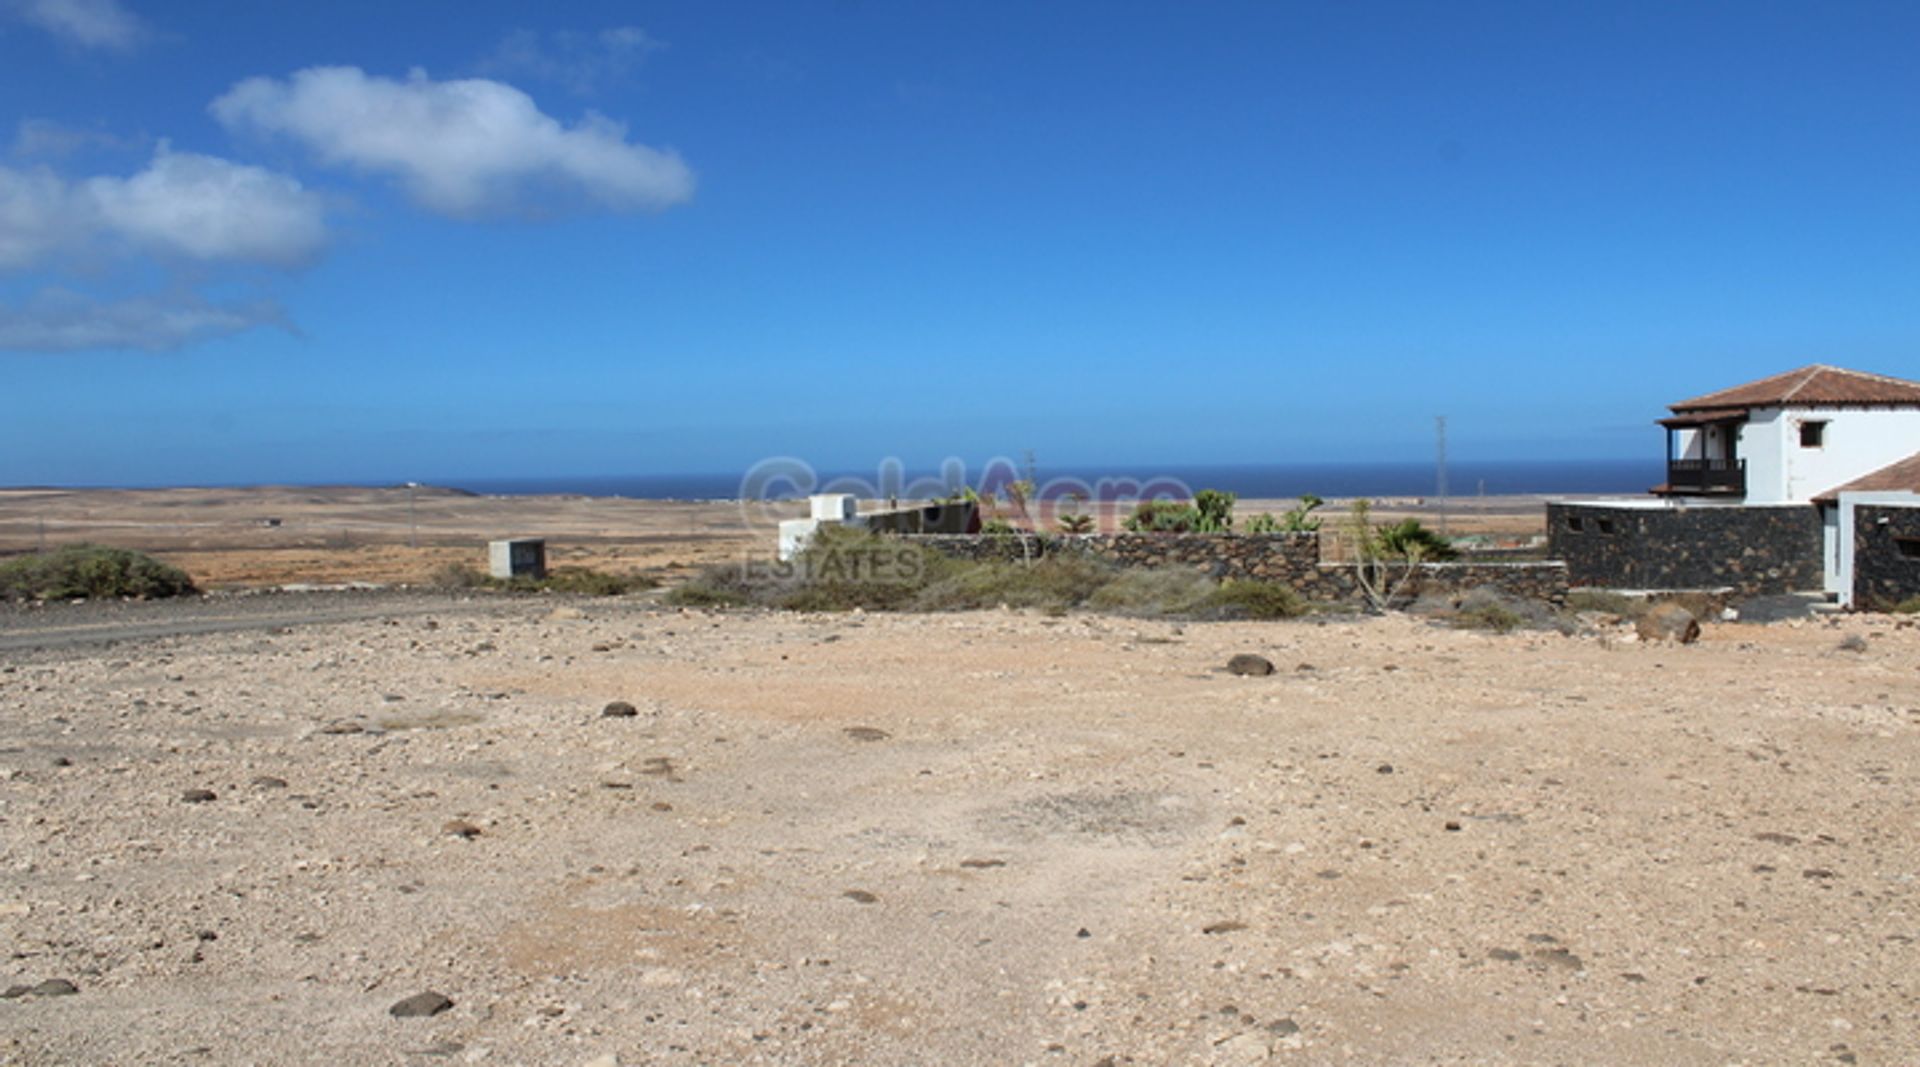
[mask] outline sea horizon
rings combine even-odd
[[[1438,473],[1433,463],[1386,461],[1247,464],[1126,464],[1040,465],[1035,472],[1040,485],[1063,479],[1098,486],[1101,482],[1179,484],[1190,490],[1217,489],[1248,499],[1292,499],[1308,493],[1324,497],[1441,497]],[[740,472],[423,477],[418,479],[362,478],[98,484],[35,484],[1,487],[5,491],[296,488],[398,488],[408,484],[494,496],[574,496],[668,500],[728,500],[741,498],[750,475]],[[1446,497],[1460,499],[1477,496],[1641,494],[1663,478],[1663,463],[1644,459],[1571,459],[1511,461],[1458,461],[1447,464]],[[821,469],[813,489],[881,485],[876,469]],[[943,481],[941,471],[904,467],[899,481],[909,487]],[[765,498],[795,498],[806,494],[790,483],[759,488]],[[967,470],[960,484],[978,488],[985,471]]]
[[[1248,499],[1291,499],[1309,493],[1324,497],[1436,497],[1442,495],[1434,463],[1374,462],[1354,463],[1039,465],[1034,474],[1041,486],[1058,479],[1098,485],[1101,481],[1178,483],[1192,490],[1217,489]],[[1592,459],[1521,461],[1460,461],[1447,464],[1447,496],[1452,499],[1503,495],[1643,493],[1662,479],[1665,465],[1657,460]],[[739,499],[746,479],[741,473],[656,474],[458,478],[427,480],[424,484],[501,496],[554,495],[692,500]],[[877,485],[876,471],[870,470],[824,470],[818,473],[818,487],[850,484]],[[902,480],[908,486],[942,479],[938,471],[906,468]],[[805,495],[789,486],[766,494],[775,498]],[[982,471],[968,471],[962,484],[978,487]]]

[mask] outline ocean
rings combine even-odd
[[[1232,492],[1244,499],[1287,499],[1310,493],[1325,497],[1429,497],[1438,495],[1435,466],[1430,463],[1312,463],[1241,465],[1040,466],[1035,473],[1042,486],[1056,479],[1073,479],[1093,487],[1103,480],[1180,484],[1192,490],[1214,489]],[[734,499],[744,495],[773,498],[802,496],[817,488],[849,489],[882,485],[886,480],[878,470],[804,472],[798,478],[755,482],[749,473],[615,475],[442,479],[430,483],[492,495],[571,495],[680,500]],[[1447,466],[1448,494],[1452,497],[1518,494],[1640,494],[1664,479],[1664,465],[1660,460],[1454,461]],[[931,480],[946,481],[938,472],[906,470],[900,480],[907,485]],[[984,470],[963,471],[961,483],[978,488],[993,476]],[[743,494],[743,485],[758,485]]]

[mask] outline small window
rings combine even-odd
[[[1583,531],[1584,527],[1584,521],[1581,517],[1569,515],[1567,518],[1567,528],[1572,532],[1578,533]]]
[[[1920,560],[1920,538],[1901,536],[1896,536],[1894,540],[1896,548],[1902,558]]]
[[[1597,521],[1598,529],[1601,534],[1606,535],[1611,535],[1615,533],[1615,525],[1614,520],[1603,518]]]
[[[1827,421],[1807,420],[1799,423],[1799,435],[1801,448],[1819,448],[1824,446],[1824,432],[1827,425]]]

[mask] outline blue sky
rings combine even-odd
[[[1453,455],[1470,459],[1658,456],[1664,403],[1814,361],[1920,378],[1920,80],[1910,59],[1920,14],[1912,4],[1162,3],[157,3],[150,0],[0,0],[0,485],[378,481],[736,470],[774,454],[841,469],[1035,452],[1044,465],[1425,460],[1435,415],[1448,415]]]

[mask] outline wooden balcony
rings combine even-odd
[[[1744,496],[1746,492],[1746,461],[1742,459],[1669,459],[1667,483],[1658,491],[1668,494],[1707,495],[1733,495]]]

